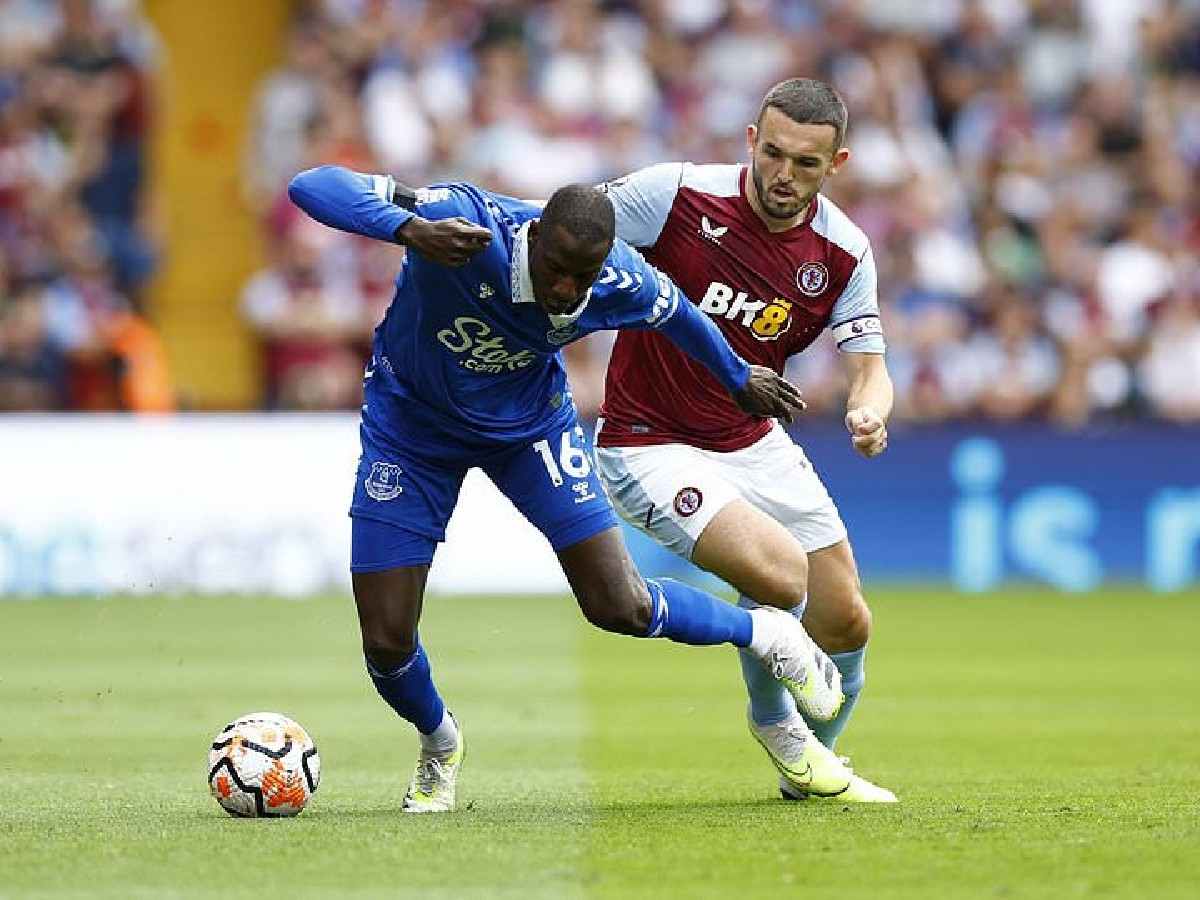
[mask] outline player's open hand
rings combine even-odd
[[[844,420],[855,450],[865,458],[872,458],[882,453],[887,447],[888,439],[886,425],[875,409],[865,406],[849,410]]]
[[[748,414],[768,418],[778,418],[789,423],[807,408],[798,389],[771,369],[763,366],[752,365],[750,377],[746,384],[734,397],[739,408]]]
[[[406,246],[420,253],[432,262],[447,266],[456,267],[462,266],[491,243],[492,235],[490,230],[459,217],[439,220],[427,220],[420,217],[415,217],[396,230],[397,239]]]

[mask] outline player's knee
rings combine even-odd
[[[808,567],[806,558],[801,553],[797,558],[784,562],[764,564],[759,570],[761,587],[753,596],[758,603],[785,609],[791,609],[805,602],[808,588]]]
[[[872,614],[864,598],[856,592],[853,602],[847,605],[845,614],[834,629],[833,642],[836,648],[830,652],[848,652],[865,646],[869,639],[872,625]]]
[[[363,630],[362,641],[364,655],[371,665],[380,671],[394,670],[408,662],[417,648],[417,635],[400,628],[377,627]]]
[[[614,633],[636,636],[644,636],[648,633],[652,614],[650,597],[646,586],[640,581],[623,580],[617,583],[596,585],[577,592],[578,603],[586,619],[597,628]]]

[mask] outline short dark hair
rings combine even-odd
[[[826,83],[815,79],[795,78],[780,82],[770,89],[764,97],[755,123],[759,125],[767,108],[775,108],[797,123],[825,124],[834,127],[836,135],[835,151],[843,145],[848,123],[848,113],[844,102],[834,89]]]
[[[604,243],[611,244],[615,236],[615,212],[610,198],[600,190],[589,185],[576,183],[567,185],[555,191],[545,205],[541,219],[543,229],[561,227],[582,243],[589,245]]]

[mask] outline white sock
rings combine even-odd
[[[443,714],[442,721],[434,731],[429,734],[418,733],[422,749],[438,753],[447,753],[455,750],[458,745],[458,729],[454,719],[446,709]]]
[[[758,658],[764,658],[776,640],[778,635],[780,626],[777,611],[766,607],[760,607],[748,611],[752,621],[752,632],[750,644],[747,649]]]

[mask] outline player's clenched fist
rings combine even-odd
[[[420,217],[414,217],[398,228],[395,235],[398,241],[408,247],[419,252],[430,261],[438,264],[455,267],[462,266],[491,243],[492,235],[490,230],[459,217],[439,220],[427,220]]]
[[[752,364],[750,377],[746,384],[734,397],[740,409],[748,414],[768,418],[779,418],[786,422],[790,422],[800,413],[806,409],[806,404],[801,398],[798,389],[769,368]]]
[[[855,448],[864,457],[871,458],[880,454],[886,449],[888,440],[886,426],[882,418],[871,407],[861,407],[848,411],[845,422]]]

